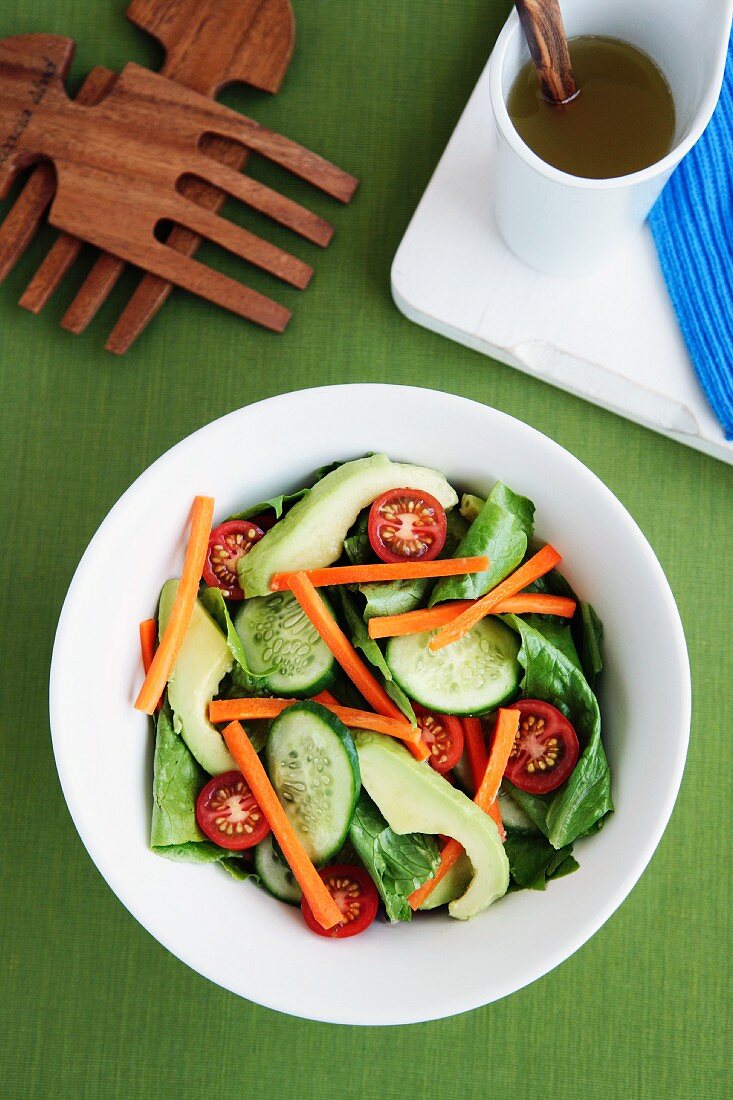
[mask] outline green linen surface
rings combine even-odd
[[[506,0],[294,0],[298,22],[296,55],[279,97],[231,88],[224,99],[353,171],[363,182],[353,206],[344,209],[296,184],[285,186],[337,223],[334,245],[316,257],[316,278],[303,295],[260,275],[250,281],[297,308],[285,336],[270,335],[180,292],[122,361],[102,351],[103,340],[133,281],[119,288],[85,337],[73,338],[57,326],[83,271],[74,274],[41,317],[32,317],[14,304],[53,235],[45,230],[0,290],[2,610],[0,629],[2,844],[0,857],[0,1095],[8,1100],[239,1096],[309,1100],[338,1096],[404,1100],[496,1097],[500,1100],[723,1097],[730,1082],[730,728],[733,705],[731,468],[411,325],[392,305],[389,288],[390,260],[509,9]],[[160,947],[123,908],[92,865],[70,821],[56,777],[48,728],[47,677],[55,626],[71,575],[92,533],[130,482],[168,447],[211,419],[260,398],[308,385],[369,380],[448,389],[507,411],[550,435],[594,470],[629,508],[657,552],[678,600],[689,643],[695,690],[692,742],[680,799],[659,850],[633,894],[595,937],[558,970],[501,1003],[437,1024],[373,1030],[333,1027],[287,1018],[239,999],[195,974]],[[78,39],[74,85],[93,63],[119,67],[129,58],[156,68],[159,48],[124,20],[124,0],[5,0],[0,9],[0,34],[51,31]],[[236,260],[216,257],[223,270],[242,272]]]

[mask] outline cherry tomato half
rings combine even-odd
[[[414,705],[422,740],[430,752],[429,763],[439,774],[445,774],[457,764],[463,753],[464,745],[464,736],[461,722],[453,716],[432,713],[418,705]]]
[[[377,889],[366,871],[359,867],[348,865],[334,865],[318,872],[345,918],[342,922],[330,929],[324,929],[315,918],[304,896],[301,902],[302,913],[309,928],[317,934],[332,938],[344,938],[358,934],[365,930],[375,918],[378,907],[378,896]]]
[[[237,851],[253,847],[266,837],[270,831],[270,827],[248,784],[240,772],[230,771],[214,777],[202,789],[196,802],[196,816],[199,827],[206,836],[220,847]]]
[[[202,576],[208,585],[218,587],[226,598],[236,600],[244,599],[244,594],[239,584],[237,563],[264,534],[262,528],[252,521],[232,520],[221,524],[211,532]]]
[[[389,490],[376,499],[371,506],[368,522],[368,534],[370,543],[374,551],[381,560],[390,563],[434,559],[444,547],[447,526],[445,511],[439,501],[429,494],[409,488]]]
[[[533,699],[522,699],[511,705],[508,709],[514,709],[520,712],[519,728],[505,772],[507,779],[522,791],[535,794],[542,794],[555,790],[568,778],[576,763],[579,752],[578,738],[572,725],[562,713],[547,702]]]

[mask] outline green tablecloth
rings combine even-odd
[[[391,304],[388,275],[392,256],[506,14],[507,0],[294,0],[299,23],[296,55],[280,97],[230,89],[225,99],[354,171],[364,182],[352,208],[310,200],[339,226],[333,246],[317,258],[317,276],[306,294],[275,288],[279,298],[297,307],[285,336],[268,334],[181,293],[123,361],[102,351],[103,338],[132,283],[122,286],[84,338],[70,337],[57,324],[82,274],[76,272],[43,315],[35,319],[14,305],[52,236],[44,233],[0,290],[3,597],[0,619],[2,841],[0,868],[0,1094],[10,1100],[33,1098],[254,1097],[507,1098],[723,1097],[729,1066],[730,753],[733,670],[731,659],[731,469],[409,324]],[[46,689],[54,630],[66,588],[87,542],[118,496],[155,457],[197,427],[237,406],[304,385],[366,380],[415,384],[450,390],[506,410],[555,438],[595,471],[629,508],[658,554],[682,610],[695,683],[692,743],[680,800],[660,848],[632,896],[592,941],[555,972],[503,1002],[452,1020],[400,1029],[352,1030],[303,1022],[261,1009],[213,986],[170,956],[124,910],[87,857],[68,816],[56,778],[48,728]],[[118,66],[130,58],[155,67],[158,48],[123,20],[123,0],[4,0],[0,14],[2,34],[52,30],[79,40],[74,82],[94,63]]]

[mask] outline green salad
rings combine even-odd
[[[450,484],[440,472],[375,454],[320,469],[307,487],[253,504],[212,528],[214,501],[197,497],[181,577],[163,585],[156,617],[140,625],[145,677],[135,706],[155,717],[151,849],[169,859],[218,863],[234,878],[249,880],[283,903],[299,907],[306,924],[317,934],[341,939],[365,931],[382,908],[388,922],[408,921],[424,911],[445,907],[450,916],[468,920],[513,889],[544,890],[551,881],[576,870],[575,842],[599,829],[613,806],[594,683],[601,670],[601,624],[591,605],[577,596],[557,568],[561,551],[535,536],[533,502],[498,482],[485,499]]]

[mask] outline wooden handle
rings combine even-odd
[[[548,101],[559,105],[569,102],[578,92],[573,74],[559,0],[514,0],[529,47],[543,95]]]
[[[133,0],[127,11],[127,18],[158,40],[166,51],[166,60],[161,72],[167,77],[203,94],[215,97],[225,85],[236,82],[248,83],[262,90],[274,93],[279,90],[294,49],[295,23],[290,0]]]

